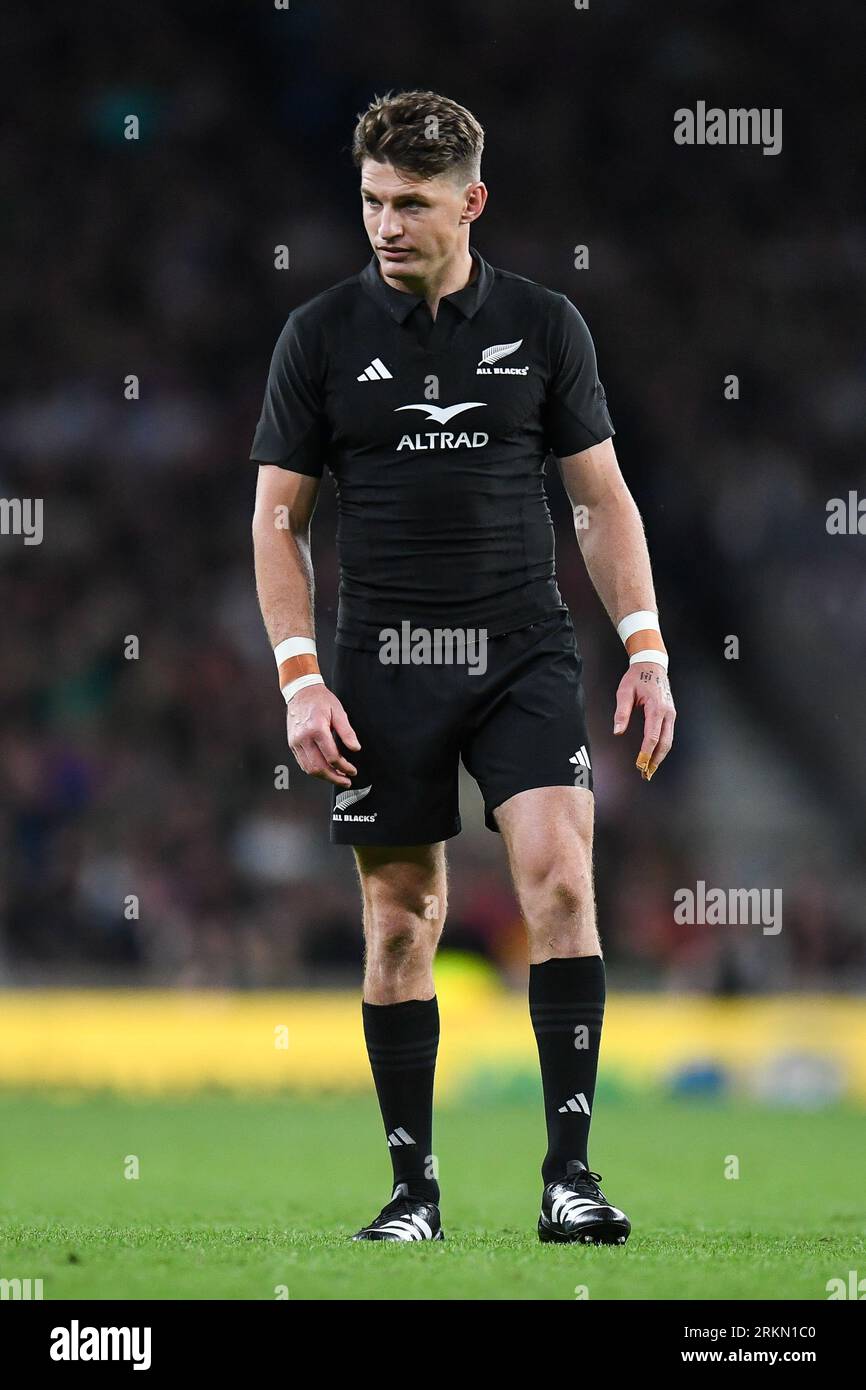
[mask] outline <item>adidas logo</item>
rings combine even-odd
[[[402,1127],[398,1127],[392,1133],[388,1135],[388,1147],[395,1147],[415,1145],[416,1141]]]
[[[582,767],[591,770],[591,762],[585,745],[582,745],[578,751],[568,761],[577,767]]]
[[[358,382],[369,381],[373,381],[385,379],[392,379],[393,375],[379,358],[375,358],[372,362],[357,378]]]
[[[365,798],[370,792],[372,788],[372,783],[365,788],[349,789],[338,794],[335,798],[335,809],[341,811]]]
[[[608,1204],[588,1198],[581,1198],[567,1190],[561,1190],[552,1204],[551,1217],[554,1222],[561,1222],[566,1219],[573,1221],[589,1212],[603,1207]]]
[[[591,1110],[583,1093],[576,1093],[573,1097],[569,1098],[566,1103],[558,1108],[558,1113],[579,1112],[589,1115]]]
[[[381,1225],[378,1230],[395,1236],[401,1240],[407,1241],[427,1239],[434,1239],[433,1232],[429,1224],[417,1212],[409,1212],[405,1218],[396,1218]]]

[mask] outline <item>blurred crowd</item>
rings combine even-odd
[[[808,4],[721,4],[649,20],[635,0],[579,11],[554,3],[406,8],[295,3],[288,11],[220,3],[101,3],[25,14],[8,45],[40,83],[22,83],[0,141],[7,192],[1,308],[7,346],[0,423],[0,496],[44,498],[43,543],[0,535],[3,612],[0,646],[0,980],[101,980],[197,985],[315,984],[359,978],[362,936],[351,851],[328,845],[328,792],[291,766],[272,657],[256,607],[250,533],[256,467],[247,461],[272,346],[290,308],[367,263],[349,146],[354,114],[385,90],[430,86],[470,106],[488,133],[483,173],[492,197],[472,237],[486,259],[570,295],[591,325],[622,467],[646,522],[679,712],[676,750],[649,790],[633,770],[639,731],[625,748],[609,731],[623,653],[583,570],[555,468],[549,470],[561,582],[583,650],[597,791],[597,885],[604,948],[620,983],[729,992],[805,987],[858,988],[866,976],[864,861],[866,742],[861,733],[865,537],[827,534],[826,502],[863,486],[866,231],[856,170],[865,147],[854,2],[838,4],[832,30]],[[757,746],[793,773],[805,831],[768,832],[763,883],[785,889],[785,930],[676,925],[672,893],[719,869],[702,804],[723,794],[696,774],[708,728],[698,688],[715,683]],[[486,830],[467,783],[463,834],[451,844],[451,947],[485,954],[513,981],[525,971],[525,947],[498,837]],[[672,112],[696,103],[783,108],[783,151],[675,146]],[[333,489],[326,481],[313,525],[320,653],[329,669],[337,589]],[[721,814],[735,836],[742,812],[727,782]],[[742,845],[722,886],[746,886]],[[574,269],[574,246],[589,246],[589,270]],[[289,247],[290,269],[274,269],[274,246]],[[127,114],[139,115],[139,139],[123,138]],[[739,657],[725,659],[728,636],[739,638]]]

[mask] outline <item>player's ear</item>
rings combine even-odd
[[[488,192],[486,186],[480,181],[470,185],[467,190],[462,218],[463,222],[470,222],[475,220],[481,215],[487,200]]]

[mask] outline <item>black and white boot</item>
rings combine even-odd
[[[625,1244],[631,1229],[631,1223],[623,1212],[609,1203],[598,1185],[602,1175],[590,1171],[580,1160],[572,1160],[567,1165],[566,1179],[549,1183],[544,1190],[537,1234],[542,1242],[605,1244]]]
[[[408,1184],[401,1183],[396,1185],[391,1199],[373,1221],[354,1235],[351,1240],[377,1240],[402,1241],[443,1240],[439,1209],[434,1203],[412,1198],[408,1195]]]

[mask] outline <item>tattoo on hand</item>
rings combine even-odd
[[[656,683],[658,686],[662,695],[665,700],[671,700],[671,695],[670,686],[666,674],[648,671],[641,671],[639,675],[639,681],[647,683]]]

